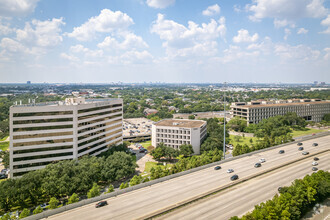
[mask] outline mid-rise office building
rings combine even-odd
[[[102,99],[86,100],[83,98],[70,98],[62,102],[43,103],[23,105],[14,105],[10,109],[10,177],[18,177],[30,171],[43,168],[50,163],[62,160],[79,158],[84,155],[97,155],[111,147],[122,143],[122,131],[123,103],[122,99]]]
[[[206,137],[207,129],[207,125],[206,121],[198,120],[171,119],[164,119],[164,120],[157,122],[152,125],[152,145],[156,147],[161,143],[167,146],[172,147],[175,149],[179,149],[180,146],[184,144],[191,144],[193,148],[195,154],[200,154],[200,147],[203,141]]]
[[[330,113],[330,101],[323,101],[319,99],[293,99],[291,100],[262,101],[252,101],[247,103],[241,102],[232,103],[231,108],[231,117],[237,116],[246,119],[248,124],[254,124],[258,123],[264,119],[278,115],[285,115],[286,113],[293,112],[297,114],[298,116],[303,118],[307,121],[311,121],[320,122],[326,113]]]

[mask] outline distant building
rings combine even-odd
[[[200,148],[202,141],[206,138],[207,128],[206,129],[207,121],[197,120],[173,119],[164,119],[164,120],[157,122],[152,125],[152,145],[156,147],[161,143],[167,146],[172,147],[175,149],[179,149],[180,146],[184,144],[191,144],[193,148],[195,154],[200,154]]]
[[[10,167],[11,177],[18,177],[30,171],[40,169],[53,162],[61,160],[81,158],[84,155],[97,155],[106,150],[111,146],[122,143],[122,127],[123,105],[122,99],[94,99],[86,100],[83,98],[69,98],[64,102],[42,103],[11,106],[10,111]]]
[[[158,113],[158,110],[154,109],[152,109],[146,108],[143,113],[147,116],[149,115]]]
[[[323,101],[319,99],[293,99],[291,100],[263,101],[253,101],[246,103],[242,102],[232,103],[230,113],[232,118],[236,116],[246,119],[248,124],[256,124],[265,119],[279,115],[284,115],[290,112],[295,112],[299,117],[303,117],[307,121],[311,121],[320,122],[325,114],[330,113],[330,101]]]
[[[31,84],[31,81],[27,81],[27,84]]]
[[[325,82],[321,82],[321,83],[319,84],[323,86],[327,84]]]

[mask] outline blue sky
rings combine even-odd
[[[71,0],[0,0],[0,83],[29,81],[36,82],[66,82],[83,83],[138,82],[271,82],[296,83],[319,81],[330,82],[330,0],[184,0],[95,0],[91,1]]]

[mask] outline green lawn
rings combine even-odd
[[[147,141],[145,142],[140,142],[141,145],[145,148],[146,148],[151,145],[151,141]]]
[[[6,151],[9,147],[9,142],[0,142],[0,148],[2,151]]]
[[[250,140],[252,138],[248,137],[241,137],[240,141],[238,142],[236,141],[234,137],[237,135],[230,135],[230,139],[229,143],[233,145],[234,147],[238,144],[242,145],[247,144],[249,146],[251,145]],[[258,139],[259,138],[253,137],[252,136],[253,143],[256,143]]]
[[[164,163],[152,162],[146,162],[145,167],[144,173],[145,172],[150,173],[151,168],[154,167],[160,166],[162,168],[166,167],[162,164]],[[166,164],[167,169],[168,168],[172,166],[172,164]]]
[[[320,130],[316,129],[306,128],[307,129],[302,131],[298,130],[293,130],[292,133],[293,137],[296,137],[308,135],[315,133],[325,132],[327,130]]]

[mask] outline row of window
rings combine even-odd
[[[122,116],[122,112],[120,112],[114,115],[110,116],[109,116],[102,118],[94,120],[89,121],[87,122],[83,122],[78,124],[78,127],[81,127],[86,125],[93,124],[99,122],[105,121],[115,118]]]
[[[46,158],[59,157],[65,156],[69,156],[73,155],[73,152],[66,152],[62,153],[52,154],[43,155],[39,155],[26,157],[14,158],[13,159],[14,162],[30,160],[42,159]]]
[[[82,116],[78,117],[79,122],[81,120],[82,120],[95,117],[104,115],[118,112],[122,112],[122,108],[114,110],[111,110],[103,112],[96,113],[84,116]]]
[[[179,130],[165,129],[158,129],[155,131],[159,132],[166,133],[183,134],[190,134],[190,131],[188,130]]]
[[[73,132],[71,131],[67,132],[63,132],[49,133],[36,134],[22,135],[14,135],[13,138],[14,140],[23,139],[37,138],[44,137],[51,137],[60,136],[73,135]]]
[[[13,143],[13,147],[30,146],[40,145],[47,144],[62,143],[73,142],[73,138],[68,138],[66,139],[55,139],[39,141],[25,142],[17,143]]]
[[[120,128],[121,131],[121,124],[119,124],[105,129],[102,129],[98,131],[86,134],[78,137],[78,140],[80,140],[93,136],[103,133],[105,133],[111,130],[116,129],[116,128]],[[117,133],[118,131],[118,129],[117,129]]]
[[[20,117],[37,116],[42,116],[59,115],[66,115],[73,114],[73,111],[52,111],[50,112],[33,112],[19,113],[15,113],[14,112],[13,117]]]
[[[175,140],[164,139],[160,139],[158,138],[156,139],[157,143],[168,143],[183,144],[190,144],[190,141]]]
[[[99,107],[90,108],[88,109],[84,109],[78,110],[78,114],[83,113],[94,111],[105,109],[113,108],[117,107],[121,107],[123,105],[121,104],[116,104],[112,105],[108,105]]]
[[[73,118],[58,118],[56,119],[43,119],[29,120],[25,120],[13,121],[14,126],[15,125],[22,124],[27,124],[44,123],[49,123],[60,122],[64,122],[73,121]]]
[[[13,128],[13,132],[17,132],[30,131],[47,130],[60,129],[64,129],[73,128],[73,127],[72,123],[71,125],[66,125],[50,126],[33,127],[16,128]]]
[[[13,152],[14,156],[16,154],[24,154],[29,153],[42,152],[46,151],[61,150],[69,149],[73,148],[73,145],[69,145],[67,146],[51,147],[42,148],[30,149],[18,150],[14,150]]]
[[[155,136],[160,137],[169,138],[184,139],[190,139],[190,136],[182,135],[174,135],[162,134],[158,134]]]

